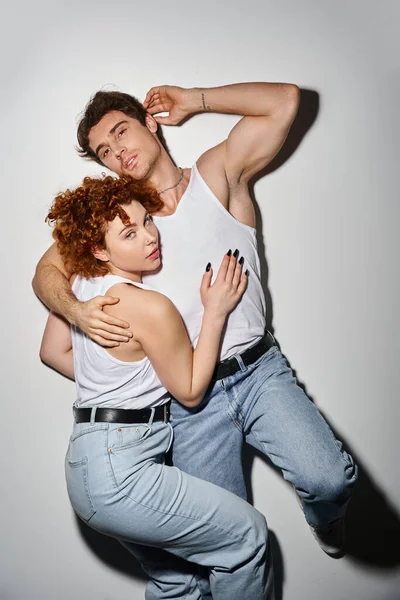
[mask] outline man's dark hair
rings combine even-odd
[[[80,156],[92,159],[99,164],[103,164],[99,158],[89,145],[89,131],[107,114],[112,111],[119,111],[130,117],[136,119],[144,126],[146,126],[146,111],[141,103],[134,97],[128,94],[116,91],[98,91],[90,100],[86,106],[82,117],[78,125],[77,136],[79,146],[77,150]],[[157,127],[157,137],[168,153],[168,149],[160,126]]]

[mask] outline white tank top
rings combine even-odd
[[[147,357],[137,362],[125,362],[117,359],[110,355],[107,350],[96,343],[75,326],[71,326],[74,361],[74,368],[77,393],[76,407],[96,406],[129,409],[138,409],[154,407],[165,403],[170,399],[170,395],[162,385],[151,364]],[[87,279],[78,276],[73,283],[72,289],[79,300],[86,301],[98,295],[104,295],[110,287],[118,283],[128,283],[144,289],[151,289],[150,287],[115,275],[107,275],[103,277]]]
[[[260,265],[257,251],[256,230],[237,221],[223,206],[207,185],[194,164],[188,186],[180,201],[174,214],[167,216],[154,217],[154,221],[160,233],[162,256],[162,269],[156,274],[147,274],[142,280],[170,298],[181,313],[193,345],[197,343],[201,326],[203,311],[199,290],[202,277],[208,262],[212,263],[215,277],[223,256],[231,248],[233,252],[237,248],[245,259],[244,268],[250,271],[248,286],[240,302],[234,311],[229,315],[221,349],[220,360],[242,351],[258,341],[265,333],[265,299],[260,280]]]

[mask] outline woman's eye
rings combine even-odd
[[[134,232],[129,232],[128,234],[127,232],[126,239],[133,239],[135,235]]]
[[[152,223],[153,221],[152,217],[149,215],[148,215],[145,220],[145,224],[147,225]]]

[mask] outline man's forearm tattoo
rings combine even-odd
[[[211,107],[208,105],[206,105],[205,101],[205,97],[204,93],[200,94],[202,95],[202,101],[203,109],[207,111],[211,111]]]

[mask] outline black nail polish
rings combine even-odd
[[[239,261],[238,261],[241,266],[243,266],[244,261],[244,257],[242,256]]]
[[[249,276],[249,270],[246,269],[245,273],[248,278]]]
[[[206,269],[206,272],[210,271],[211,265],[210,261],[207,265],[205,271]]]
[[[227,257],[228,255],[230,257],[232,253],[232,251],[230,248],[227,253]]]
[[[237,248],[233,254],[234,258],[235,258],[237,259],[239,255],[239,251]]]

